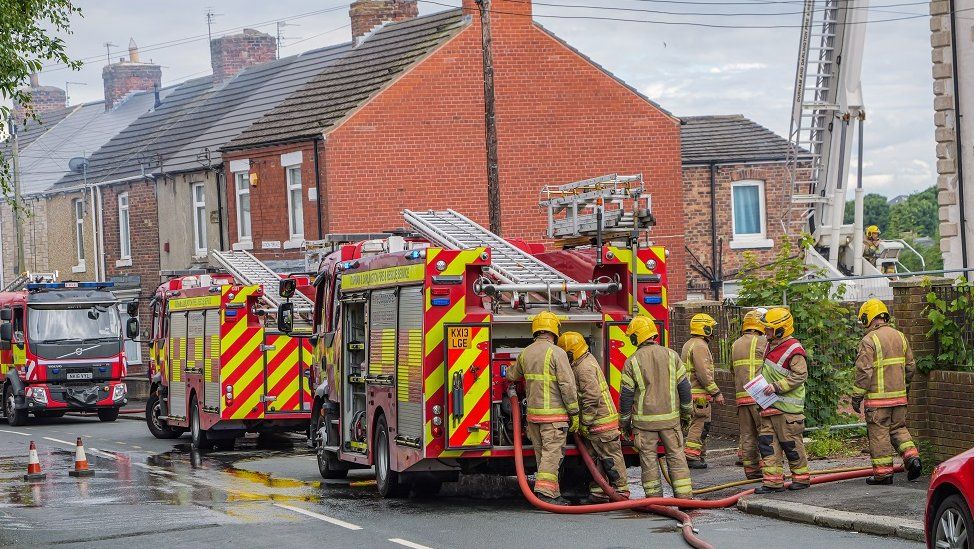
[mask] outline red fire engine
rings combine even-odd
[[[543,310],[553,310],[561,319],[563,330],[580,331],[604,366],[614,399],[619,399],[622,366],[633,348],[624,333],[629,318],[636,314],[650,315],[667,335],[666,252],[662,247],[642,244],[637,236],[653,223],[647,208],[623,209],[621,202],[642,200],[643,185],[640,176],[611,176],[549,189],[543,205],[550,207],[550,238],[586,236],[595,216],[599,229],[593,245],[564,251],[534,254],[531,246],[511,244],[454,211],[405,212],[405,218],[418,237],[397,236],[342,246],[322,261],[315,283],[314,334],[316,361],[321,367],[312,413],[312,433],[322,477],[342,478],[350,468],[375,466],[379,492],[385,496],[402,495],[409,491],[431,493],[462,472],[512,472],[513,418],[504,395],[504,371],[531,340],[530,319]],[[279,308],[279,330],[288,331],[290,304]],[[608,200],[593,204],[594,195]]]
[[[299,333],[284,335],[266,326],[281,297],[277,293],[279,276],[246,251],[211,253],[229,274],[198,274],[174,278],[159,286],[150,304],[153,321],[150,329],[152,365],[150,369],[151,391],[146,413],[148,428],[156,438],[174,438],[189,430],[193,447],[199,449],[232,449],[235,439],[247,432],[302,431],[308,428],[311,405],[308,377],[312,348],[307,337]],[[295,277],[301,289],[310,292],[308,277]],[[306,310],[311,311],[311,299],[299,294],[307,303]]]
[[[93,411],[103,421],[115,421],[121,408],[126,402],[126,384],[122,381],[127,367],[123,344],[123,328],[118,309],[119,301],[110,290],[112,282],[27,282],[25,277],[21,277],[20,290],[0,292],[0,372],[3,376],[2,386],[5,415],[9,426],[24,425],[29,414],[39,417],[59,417],[70,411]],[[130,339],[138,336],[138,320],[129,317],[124,331]],[[135,316],[136,311],[133,303],[128,309],[129,316]]]

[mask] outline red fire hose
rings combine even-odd
[[[580,453],[593,475],[595,480],[607,494],[612,494],[621,500],[606,503],[572,506],[564,506],[547,503],[539,499],[534,493],[529,485],[523,460],[522,431],[521,421],[517,420],[513,422],[514,428],[514,444],[516,472],[520,488],[525,498],[538,509],[561,514],[585,514],[633,509],[642,509],[681,520],[682,528],[686,541],[694,547],[711,547],[694,536],[688,515],[676,510],[680,515],[673,513],[670,509],[659,511],[661,507],[679,507],[687,509],[711,509],[732,507],[741,498],[752,493],[753,489],[746,490],[720,499],[710,500],[700,500],[681,498],[652,497],[632,500],[624,499],[609,486],[600,474],[595,474],[595,465],[581,446]],[[815,484],[866,477],[873,474],[871,467],[860,470],[840,473],[826,474],[811,478],[811,484]],[[521,418],[520,403],[515,395],[510,398],[514,418]],[[896,472],[904,469],[897,466]]]

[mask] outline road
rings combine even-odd
[[[671,520],[630,512],[577,516],[555,515],[535,510],[520,497],[511,479],[466,479],[436,499],[384,500],[378,496],[369,471],[355,471],[347,481],[321,481],[312,456],[300,440],[284,437],[240,440],[233,452],[191,453],[187,438],[170,441],[153,439],[143,422],[123,419],[108,425],[94,418],[68,417],[55,420],[33,420],[29,426],[12,428],[0,423],[0,547],[82,546],[145,546],[162,542],[179,547],[199,543],[211,547],[283,547],[326,546],[438,548],[534,547],[638,548],[683,546]],[[701,536],[718,547],[780,547],[790,545],[808,548],[918,548],[921,544],[784,522],[748,515],[732,510],[698,511],[692,516]],[[80,480],[66,475],[74,459],[74,441],[82,436],[96,476]],[[29,441],[35,439],[46,479],[36,485],[23,482]],[[631,468],[629,477],[639,485],[639,469]]]

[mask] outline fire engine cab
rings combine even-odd
[[[224,272],[178,276],[159,286],[150,304],[152,319],[150,330],[151,365],[149,372],[151,387],[146,414],[148,428],[156,438],[175,438],[189,430],[191,434],[191,446],[197,449],[231,449],[237,438],[248,432],[307,431],[312,403],[308,380],[312,349],[308,337],[299,330],[289,335],[278,333],[273,327],[276,306],[282,298],[278,293],[279,275],[245,251],[210,252]],[[298,317],[311,315],[311,299],[300,293],[292,298],[305,300]],[[310,293],[308,277],[290,277],[299,289]]]
[[[101,421],[116,421],[120,408],[127,402],[126,384],[122,381],[127,368],[123,344],[123,327],[118,308],[120,302],[110,290],[112,282],[28,282],[22,277],[0,295],[0,367],[5,415],[9,426],[24,425],[29,414],[39,417],[59,417],[70,411],[96,412]],[[127,308],[130,315],[125,327],[127,338],[138,337],[139,328],[134,305]]]
[[[453,210],[403,213],[413,233],[342,245],[322,260],[315,282],[314,341],[318,375],[312,414],[312,445],[316,448],[320,472],[324,478],[343,478],[349,469],[375,466],[379,493],[388,497],[414,492],[431,494],[463,472],[513,474],[513,422],[512,411],[505,397],[505,371],[532,340],[531,321],[540,311],[551,310],[561,318],[561,329],[581,332],[605,370],[614,400],[619,398],[622,367],[633,349],[624,331],[632,315],[650,315],[667,338],[666,250],[638,238],[653,224],[640,176],[611,176],[545,189],[542,204],[549,209],[550,237],[571,249],[546,252],[542,247],[506,241]],[[288,331],[289,303],[279,310],[280,329]]]

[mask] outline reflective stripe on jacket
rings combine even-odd
[[[747,405],[755,405],[755,401],[744,388],[744,385],[757,376],[762,368],[767,342],[764,336],[754,333],[745,333],[732,344],[731,353],[732,368],[734,377],[736,404],[740,406]]]
[[[647,431],[659,431],[679,425],[680,405],[677,385],[688,377],[685,368],[678,354],[672,350],[656,344],[640,346],[626,361],[622,375],[621,387],[634,389],[634,408],[632,418],[632,426]],[[622,410],[622,414],[629,414],[631,410]]]
[[[779,412],[799,414],[803,413],[805,397],[805,382],[807,378],[807,365],[805,357],[805,352],[800,342],[793,338],[789,338],[779,342],[770,342],[770,348],[766,354],[762,370],[762,374],[769,384],[774,385],[779,400],[760,414],[765,415],[774,415]]]
[[[568,421],[570,415],[575,415],[579,413],[576,382],[566,353],[546,338],[536,338],[534,342],[527,347],[520,353],[516,362],[507,372],[506,377],[512,381],[525,380],[526,394],[526,419],[533,423],[551,423]]]
[[[691,385],[693,398],[702,398],[710,400],[721,391],[714,380],[714,365],[711,353],[704,338],[693,336],[682,346],[681,359],[687,372]]]
[[[907,393],[906,386],[910,381],[914,372],[915,360],[904,334],[887,324],[883,324],[868,332],[860,342],[855,367],[855,382],[854,395],[865,395],[865,407],[870,408],[889,407],[907,405]]]
[[[611,396],[607,382],[601,367],[596,358],[588,352],[572,364],[577,384],[581,412],[581,423],[589,427],[589,433],[598,433],[619,428],[619,416]]]

